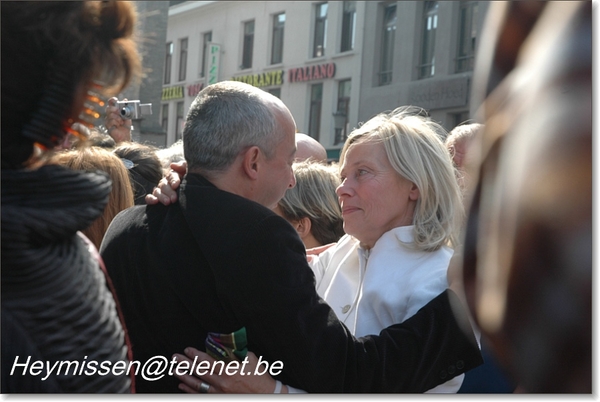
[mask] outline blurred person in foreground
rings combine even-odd
[[[499,362],[522,392],[543,393],[592,393],[592,273],[593,269],[592,146],[592,2],[527,2],[494,2],[490,7],[481,43],[487,43],[475,66],[473,102],[477,110],[476,119],[485,125],[478,151],[481,157],[470,174],[473,184],[469,198],[470,210],[465,237],[463,271],[465,290],[473,316]]]
[[[458,183],[465,198],[471,185],[468,171],[472,169],[473,162],[478,160],[477,153],[484,125],[477,123],[464,123],[453,128],[446,138],[445,144],[452,158],[453,163],[456,169]],[[480,340],[482,354],[484,358],[484,364],[466,373],[465,379],[457,393],[513,393],[516,387],[503,370],[497,363],[497,359],[491,351],[486,339]],[[461,260],[461,249],[453,257],[449,269],[449,280],[458,279],[462,275],[459,264]]]
[[[43,368],[38,375],[15,363],[24,364],[28,358],[53,366],[65,361],[74,362],[81,368],[92,361],[114,364],[131,359],[127,337],[110,284],[95,247],[81,232],[103,213],[111,188],[111,181],[106,174],[75,171],[57,165],[45,165],[45,160],[64,140],[74,123],[83,121],[82,112],[90,90],[113,94],[123,89],[140,70],[140,62],[133,37],[136,15],[133,3],[121,1],[81,2],[1,2],[2,102],[1,142],[2,188],[2,270],[1,274],[2,314],[2,393],[57,392],[61,393],[130,392],[134,383],[126,373],[102,375],[97,369],[51,371]]]
[[[314,275],[307,263],[304,245],[291,225],[272,211],[287,190],[296,184],[292,169],[295,156],[295,123],[287,107],[276,97],[255,87],[235,81],[225,81],[205,87],[198,95],[187,114],[183,138],[188,171],[181,185],[178,202],[171,205],[136,206],[122,212],[113,221],[102,244],[101,250],[121,301],[134,347],[134,358],[144,360],[154,355],[170,356],[190,345],[204,349],[206,337],[243,333],[249,349],[265,361],[283,363],[280,379],[290,386],[316,392],[421,392],[482,363],[472,330],[464,331],[462,310],[453,315],[451,302],[461,303],[451,290],[442,292],[406,322],[387,327],[378,335],[356,339],[316,293]],[[178,392],[179,381],[171,376],[158,381],[137,383],[140,392]],[[279,388],[275,385],[264,392],[274,392]],[[280,386],[282,392],[289,390],[288,386]],[[439,377],[443,370],[449,378]],[[199,389],[208,391],[206,383]]]

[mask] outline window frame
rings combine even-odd
[[[377,80],[378,86],[388,85],[392,83],[393,75],[394,56],[395,38],[397,30],[397,3],[388,3],[383,5],[382,10],[382,17],[381,46],[381,50]]]
[[[345,123],[342,129],[335,128],[334,145],[342,144],[346,141],[348,133],[349,111],[351,99],[351,89],[352,82],[351,77],[347,79],[339,80],[337,87],[337,100],[336,113],[343,113],[345,117]]]
[[[178,81],[181,82],[186,80],[187,69],[188,51],[188,44],[189,42],[187,37],[179,39],[179,44],[180,49],[179,54],[179,70]]]
[[[433,77],[435,74],[435,46],[439,12],[439,1],[425,1],[423,3],[421,43],[418,71],[418,79],[424,79]]]
[[[476,45],[478,37],[477,26],[477,21],[479,10],[479,1],[460,1],[460,11],[456,57],[455,72],[458,73],[473,71],[474,67],[474,60]],[[470,41],[470,46],[465,43]],[[470,31],[470,35],[466,33]],[[468,19],[468,22],[464,21]]]
[[[323,2],[315,4],[315,14],[313,36],[313,43],[312,56],[313,58],[325,56],[326,52],[327,30],[327,24],[328,2]],[[323,7],[325,7],[324,16],[322,16],[323,12],[322,11]]]
[[[282,12],[273,15],[272,21],[273,25],[272,30],[272,36],[271,53],[270,64],[279,64],[283,62],[284,39],[285,35],[285,31],[286,13]],[[279,17],[283,16],[283,22],[279,21]]]
[[[255,28],[255,20],[254,19],[243,22],[243,36],[242,57],[242,61],[239,69],[248,69],[252,68],[253,59],[253,55]],[[248,28],[252,23],[252,32],[250,33],[248,32]]]
[[[174,48],[172,40],[171,42],[167,42],[166,47],[166,51],[164,69],[163,84],[167,85],[171,83],[172,64],[173,54]]]
[[[185,114],[184,103],[184,101],[178,101],[180,102],[176,102],[176,124],[175,137],[175,141],[182,139],[183,135],[183,126]]]
[[[323,97],[323,83],[322,82],[318,83],[310,85],[310,96],[309,119],[308,132],[307,134],[318,141],[320,136],[321,120]],[[320,97],[315,100],[316,88],[320,88]]]
[[[281,87],[277,87],[273,88],[267,89],[267,92],[280,99],[281,99]]]
[[[163,130],[167,133],[168,133],[169,113],[169,103],[166,103],[161,105],[161,126]]]
[[[210,31],[204,32],[202,35],[202,47],[201,60],[200,77],[203,78],[206,76],[206,68],[208,53],[208,44],[213,41],[212,40],[212,30]]]
[[[341,41],[340,46],[340,52],[353,51],[355,46],[356,26],[356,1],[352,0],[352,1],[345,0],[343,1]]]

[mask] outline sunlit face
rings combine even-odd
[[[412,225],[415,206],[419,193],[415,185],[401,176],[394,170],[389,161],[383,143],[371,142],[353,144],[348,150],[341,166],[341,172],[342,184],[336,189],[343,215],[345,232],[357,238],[365,248],[371,248],[384,233],[396,227]]]
[[[270,209],[274,209],[283,197],[287,189],[295,187],[296,182],[292,167],[294,161],[296,149],[295,140],[295,123],[290,113],[285,110],[280,110],[276,115],[278,133],[284,137],[278,144],[274,156],[270,159],[264,159],[264,169],[261,175],[261,188],[259,196],[259,202]]]

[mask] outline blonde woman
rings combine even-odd
[[[336,189],[340,183],[338,171],[336,165],[327,165],[310,160],[294,163],[293,169],[296,180],[296,186],[286,191],[285,195],[274,210],[277,214],[289,221],[296,230],[307,249],[317,247],[336,242],[344,235],[341,210],[337,200]]]

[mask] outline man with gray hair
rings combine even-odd
[[[170,206],[156,205],[134,207],[124,211],[114,219],[102,243],[101,252],[117,292],[131,339],[134,359],[142,364],[161,355],[167,358],[189,346],[203,349],[208,333],[230,334],[245,331],[248,348],[266,362],[283,362],[282,372],[278,377],[283,383],[312,392],[422,392],[482,363],[472,332],[463,332],[458,320],[467,318],[461,307],[454,316],[452,302],[461,303],[451,290],[444,292],[409,320],[386,329],[379,335],[355,339],[316,292],[314,275],[307,263],[304,245],[291,225],[271,210],[295,182],[292,166],[295,156],[295,123],[287,107],[277,98],[257,88],[239,82],[227,81],[208,86],[200,92],[187,115],[183,136],[188,172],[180,186],[178,201]],[[136,377],[136,392],[178,392],[178,380],[171,376],[153,382],[140,372]],[[208,392],[208,384],[201,384],[199,391]]]

